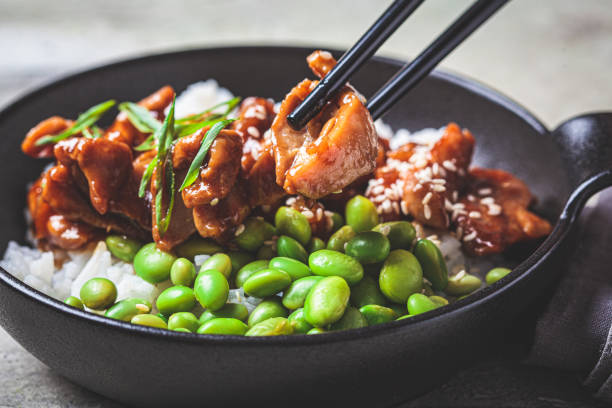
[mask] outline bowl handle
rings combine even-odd
[[[612,186],[612,112],[601,112],[581,115],[565,121],[552,132],[553,136],[559,147],[563,159],[566,163],[568,171],[567,175],[571,183],[575,188],[568,201],[560,218],[571,222],[577,217],[588,199],[599,191]]]

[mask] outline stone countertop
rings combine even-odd
[[[355,41],[390,1],[351,0],[290,2],[278,0],[251,1],[247,0],[183,0],[170,2],[137,0],[96,2],[72,0],[0,0],[0,105],[4,105],[25,91],[54,77],[97,64],[132,56],[174,49],[237,44],[299,44],[346,48]],[[612,62],[612,9],[608,0],[589,0],[578,4],[572,0],[514,0],[445,60],[443,67],[469,76],[498,89],[536,113],[550,128],[579,112],[612,109],[612,83],[609,72]],[[503,357],[466,369],[444,386],[404,406],[505,407],[571,407],[598,406],[580,386],[579,379],[572,374],[519,365],[513,357]],[[0,329],[0,407],[116,407],[120,405],[74,385],[45,367]],[[428,0],[383,47],[379,53],[404,59],[414,56],[469,4],[469,0]]]

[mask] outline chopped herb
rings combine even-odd
[[[181,138],[192,134],[205,127],[214,125],[216,123],[224,119],[226,117],[219,115],[220,116],[215,115],[214,117],[211,117],[211,119],[200,122],[193,123],[187,124],[178,124],[175,126],[176,138]]]
[[[158,227],[159,236],[163,236],[169,227],[171,216],[173,210],[175,198],[175,179],[171,156],[169,153],[166,158],[164,169],[165,177],[165,183],[162,183],[163,181],[162,169],[158,169],[156,180],[158,189],[155,197],[156,223]],[[163,201],[163,192],[167,188],[170,199],[166,213],[162,218],[161,213]]]
[[[126,113],[127,116],[130,121],[140,132],[147,133],[153,133],[163,125],[153,116],[149,110],[144,107],[132,102],[124,102],[119,105],[119,110]]]
[[[153,149],[155,146],[154,140],[155,142],[154,135],[152,134],[140,144],[138,146],[134,147],[134,150],[139,151],[147,151]]]
[[[72,126],[59,134],[46,136],[36,141],[35,145],[38,146],[51,143],[56,143],[81,132],[95,124],[101,117],[105,113],[117,103],[113,99],[94,106],[90,108],[86,111],[80,114]]]
[[[99,138],[103,136],[103,131],[98,126],[94,126],[91,128],[92,129],[88,128],[83,129],[82,134],[83,132],[84,137],[89,138],[95,139]]]
[[[205,157],[213,142],[222,129],[235,120],[236,119],[225,119],[214,124],[207,132],[203,138],[199,150],[191,164],[184,180],[179,190],[180,191],[194,183],[198,177],[199,169],[203,162]]]
[[[232,99],[222,102],[207,109],[201,112],[194,114],[188,116],[177,120],[176,123],[181,124],[194,121],[199,119],[206,114],[211,112],[216,109],[222,106],[227,105],[227,107],[224,113],[219,116],[227,116],[238,104],[241,100],[240,96],[232,98]]]
[[[143,174],[139,188],[138,195],[139,198],[143,198],[146,190],[146,188],[152,176],[153,171],[155,168],[157,164],[157,158],[155,157],[149,164],[145,170]]]

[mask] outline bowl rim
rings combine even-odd
[[[20,295],[30,298],[57,312],[64,313],[68,316],[85,319],[91,324],[138,336],[154,336],[160,339],[185,341],[199,344],[249,346],[297,346],[352,341],[374,336],[383,335],[393,331],[437,321],[444,317],[449,318],[456,314],[469,312],[515,286],[528,277],[533,270],[546,262],[567,235],[569,224],[559,217],[552,232],[540,245],[509,274],[492,285],[483,288],[471,295],[446,306],[409,318],[369,327],[326,333],[314,336],[306,335],[288,335],[269,337],[252,337],[228,335],[205,335],[194,333],[186,333],[131,324],[74,308],[28,285],[0,266],[0,282]],[[180,56],[188,56],[203,53],[216,53],[223,52],[236,53],[255,50],[266,52],[300,53],[304,56],[316,49],[324,49],[340,54],[345,51],[333,48],[283,45],[266,45],[252,46],[237,45],[229,46],[208,47],[152,53],[129,58],[124,58],[62,75],[46,81],[17,96],[0,108],[0,122],[21,106],[49,90],[68,83],[73,80],[107,70],[138,63]],[[541,135],[550,134],[545,125],[529,111],[518,103],[494,89],[464,75],[436,69],[429,75],[433,77],[463,88],[515,114]],[[395,58],[374,55],[373,60],[398,67],[402,66],[405,62]]]

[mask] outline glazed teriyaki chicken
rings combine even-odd
[[[166,86],[142,100],[132,110],[148,114],[150,130],[123,109],[111,126],[104,130],[90,124],[54,116],[41,122],[28,133],[21,149],[31,157],[56,159],[28,191],[28,202],[35,237],[42,247],[77,249],[112,232],[144,240],[154,239],[160,249],[169,250],[195,234],[224,243],[231,241],[248,215],[269,217],[279,205],[288,205],[308,215],[314,234],[325,237],[331,233],[330,210],[341,209],[350,197],[362,193],[375,203],[382,221],[409,219],[435,229],[454,231],[469,254],[480,255],[500,252],[517,242],[546,236],[551,228],[549,223],[527,209],[534,199],[525,184],[505,171],[470,167],[475,140],[470,132],[450,123],[441,138],[432,144],[408,143],[395,150],[389,150],[389,141],[379,136],[361,97],[348,83],[303,130],[296,131],[287,124],[286,117],[316,85],[317,81],[305,79],[293,88],[276,110],[272,100],[250,96],[240,103],[236,120],[225,122],[207,151],[202,149],[216,117],[210,112],[180,120],[167,116],[173,113],[174,89]],[[323,77],[336,62],[328,52],[316,51],[307,58],[308,64],[316,76]]]

